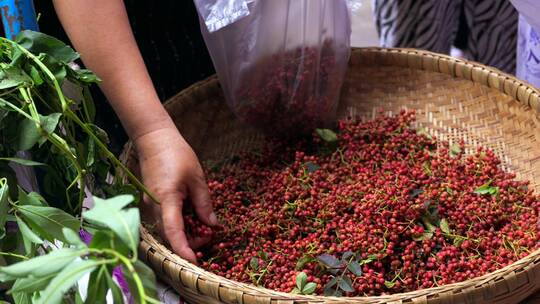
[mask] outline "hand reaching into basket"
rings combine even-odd
[[[140,158],[142,175],[145,184],[156,196],[162,205],[156,205],[146,200],[147,214],[161,229],[165,238],[171,245],[174,251],[185,259],[195,262],[195,256],[190,246],[196,246],[205,240],[195,239],[188,243],[184,230],[182,214],[182,207],[188,197],[203,223],[211,225],[217,222],[212,212],[208,191],[200,164],[191,148],[182,137],[160,102],[132,33],[123,1],[119,0],[54,0],[55,9],[72,43],[80,54],[85,66],[93,70],[102,80],[101,88],[113,107],[128,134],[134,141]]]
[[[161,203],[158,205],[145,196],[144,201],[143,216],[156,220],[157,226],[174,251],[182,257],[196,264],[196,257],[192,249],[200,246],[209,240],[200,238],[190,239],[186,237],[182,215],[182,208],[188,198],[201,221],[208,225],[214,226],[218,223],[213,211],[209,193],[202,169],[195,154],[179,133],[177,129],[173,128],[160,129],[139,137],[135,142],[139,157],[141,171],[144,182]]]

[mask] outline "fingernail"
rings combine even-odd
[[[209,222],[213,225],[217,225],[218,223],[217,217],[216,216],[214,212],[212,212],[209,217]]]

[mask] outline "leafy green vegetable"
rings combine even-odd
[[[56,239],[66,242],[63,232],[63,228],[79,231],[80,227],[80,221],[67,213],[57,208],[42,206],[25,205],[23,206],[18,206],[17,209],[24,219],[28,220],[33,228],[37,230],[36,228],[44,232],[45,235],[48,236],[49,241]]]
[[[303,289],[303,288],[307,283],[308,278],[306,274],[304,272],[300,272],[296,277],[296,285],[300,291],[301,290]]]
[[[130,289],[131,290],[136,291],[138,290],[140,292],[132,292],[136,303],[141,303],[141,290],[137,286],[137,280],[136,276],[138,276],[143,288],[145,295],[152,298],[157,298],[156,281],[155,275],[150,268],[140,261],[136,261],[133,265],[133,271],[130,271],[125,265],[122,267],[122,271]]]
[[[79,58],[79,54],[77,53],[70,47],[61,41],[55,38],[39,32],[31,31],[23,31],[16,37],[16,42],[21,46],[35,54],[47,54],[50,56],[63,63],[68,64]]]
[[[326,142],[333,143],[331,142],[336,142],[338,139],[337,134],[331,130],[329,129],[316,129],[316,133]]]
[[[441,219],[440,224],[441,231],[446,234],[449,234],[450,232],[450,230],[448,222],[446,219]]]
[[[93,284],[89,284],[87,292],[87,297],[85,302],[90,304],[93,303],[105,303],[107,291],[108,291],[108,283],[106,278],[109,274],[107,267],[105,265],[101,265],[98,270],[94,271],[90,276],[89,281]]]
[[[68,243],[72,245],[77,247],[82,248],[86,247],[86,245],[80,238],[78,234],[74,231],[68,228],[63,227],[62,230],[64,237]]]
[[[133,196],[127,195],[122,195],[111,199],[104,200],[94,197],[95,206],[90,210],[83,213],[84,218],[103,227],[111,229],[114,233],[118,235],[127,246],[132,250],[133,254],[136,254],[139,241],[139,226],[140,222],[139,211],[137,208],[122,209],[133,201]]]
[[[22,165],[27,166],[41,166],[46,165],[43,163],[25,159],[17,158],[2,157],[0,160],[12,162]]]
[[[81,251],[73,248],[60,248],[62,249],[55,250],[46,255],[40,256],[5,267],[0,267],[0,281],[4,281],[13,280],[19,278],[23,278],[31,275],[34,277],[43,277],[55,273],[67,265],[81,254]]]
[[[39,291],[45,288],[49,283],[56,275],[55,273],[40,277],[35,277],[31,276],[23,278],[17,279],[13,285],[10,292],[32,292]]]
[[[63,295],[81,278],[86,274],[92,272],[97,266],[101,264],[99,261],[91,260],[82,260],[78,259],[73,261],[53,278],[41,294],[37,303],[50,304],[61,303]]]
[[[312,294],[315,290],[317,286],[316,283],[310,282],[308,282],[308,278],[306,274],[303,272],[301,272],[297,274],[296,279],[296,286],[293,290],[292,293],[297,294],[302,294],[307,295]]]
[[[391,281],[385,281],[384,284],[386,287],[390,289],[394,287],[395,286],[395,282]]]
[[[490,194],[488,195],[497,195],[499,192],[499,187],[494,187],[490,186],[491,182],[492,181],[490,181],[485,184],[481,186],[474,190],[474,193],[482,195]]]
[[[462,151],[460,145],[456,143],[454,144],[453,144],[449,147],[449,151],[451,156],[455,156],[459,155]]]
[[[9,193],[9,186],[6,178],[0,178],[0,239],[4,238],[5,234],[5,226],[7,218],[9,207],[9,203],[8,199]]]
[[[37,244],[42,244],[43,240],[30,229],[25,222],[18,217],[16,217],[17,224],[21,233],[23,237],[23,238],[29,242]]]
[[[94,124],[96,110],[88,86],[99,81],[98,77],[89,70],[73,68],[72,62],[80,57],[73,49],[56,38],[38,32],[22,31],[15,42],[0,36],[0,175],[0,240],[6,235],[5,227],[6,221],[17,222],[18,232],[8,234],[1,248],[13,258],[7,259],[0,257],[0,282],[15,281],[10,291],[15,303],[58,303],[66,299],[71,303],[84,303],[76,287],[78,279],[87,274],[97,282],[88,286],[86,303],[103,303],[109,289],[115,303],[122,303],[123,299],[119,288],[112,278],[112,270],[119,265],[125,269],[132,292],[140,303],[153,302],[151,298],[155,297],[155,277],[150,269],[136,260],[140,221],[138,209],[127,207],[141,191],[154,198],[144,186],[107,147],[109,140],[106,132]],[[33,192],[27,193],[17,186],[15,176],[7,162],[36,167],[43,175],[41,186],[43,196]],[[97,201],[96,208],[80,216],[86,188],[101,196],[111,197],[126,193],[132,195]],[[89,247],[79,238],[78,231],[83,227],[95,235]],[[34,160],[14,157],[20,150],[28,151]],[[111,181],[107,176],[118,176],[124,173],[132,184],[125,184],[120,177]],[[69,98],[64,95],[63,88],[69,88],[71,93]],[[44,240],[57,244],[49,247]]]
[[[317,257],[318,261],[324,265],[329,268],[336,268],[341,266],[343,264],[337,258],[331,255],[327,254],[323,254]]]

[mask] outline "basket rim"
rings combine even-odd
[[[176,255],[154,237],[145,227],[141,224],[141,251],[146,251],[144,255],[160,255],[162,259],[161,272],[167,274],[162,268],[170,268],[169,262],[179,267],[178,279],[183,271],[189,271],[199,279],[216,283],[221,287],[233,289],[252,296],[270,297],[274,300],[305,301],[312,303],[321,303],[326,301],[343,303],[344,300],[364,300],[374,303],[410,300],[421,298],[433,298],[442,293],[457,293],[482,286],[489,282],[497,283],[517,273],[532,271],[531,268],[540,267],[540,249],[517,261],[493,272],[461,282],[407,292],[387,295],[354,297],[336,297],[301,295],[295,295],[239,282],[222,277],[205,270]],[[493,88],[536,111],[536,115],[540,115],[540,90],[525,81],[520,80],[495,68],[471,61],[459,59],[450,56],[422,50],[407,48],[393,48],[368,47],[364,48],[352,48],[351,57],[359,53],[369,56],[405,56],[407,60],[399,63],[389,60],[381,65],[400,67],[448,74],[456,78],[467,80]],[[190,94],[195,90],[211,85],[219,86],[217,76],[213,75],[188,87],[177,94],[163,104],[166,108],[179,97]],[[134,151],[132,142],[128,141],[124,148],[121,159],[125,163]],[[536,282],[534,288],[540,288],[540,282]],[[457,67],[463,68],[459,73]]]

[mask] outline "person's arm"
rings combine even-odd
[[[195,262],[195,255],[188,245],[184,229],[182,215],[182,205],[188,194],[202,222],[212,225],[218,224],[213,212],[207,187],[202,170],[195,154],[180,134],[169,116],[160,102],[132,33],[125,8],[122,0],[54,0],[55,9],[63,26],[76,50],[80,53],[85,66],[92,70],[103,80],[100,86],[115,110],[128,134],[134,142],[140,159],[142,176],[145,184],[161,202],[161,208],[157,205],[148,206],[155,216],[162,216],[162,231],[176,253],[191,261]]]

